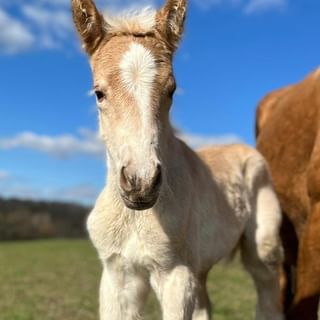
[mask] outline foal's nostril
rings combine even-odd
[[[159,165],[157,165],[157,169],[152,183],[152,189],[155,189],[159,187],[162,181],[162,173],[161,166]]]
[[[139,193],[143,194],[145,193],[146,195],[155,191],[160,187],[162,180],[162,176],[161,167],[162,166],[158,165],[154,174],[152,180],[147,183],[143,183],[143,180],[139,179],[135,174],[130,175],[130,168],[128,167],[122,167],[121,171],[120,172],[120,186],[123,191],[128,194]]]
[[[120,185],[123,190],[127,192],[129,192],[133,189],[134,185],[134,180],[128,173],[126,167],[122,167],[120,174]]]

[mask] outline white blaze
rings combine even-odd
[[[140,44],[133,42],[130,46],[128,51],[124,54],[120,63],[121,77],[124,84],[129,93],[132,94],[140,111],[142,118],[142,123],[145,130],[146,128],[150,122],[151,108],[151,95],[156,73],[157,73],[155,59],[150,51]]]
[[[120,69],[121,77],[124,87],[127,91],[135,99],[135,105],[133,106],[138,108],[141,118],[141,128],[137,134],[138,141],[135,142],[139,145],[139,151],[137,150],[140,154],[139,159],[144,165],[145,174],[147,175],[148,169],[146,163],[150,162],[150,157],[155,153],[151,144],[155,130],[152,126],[156,124],[152,121],[152,114],[153,112],[151,103],[152,96],[152,92],[155,82],[157,71],[155,59],[150,50],[149,50],[139,43],[133,42],[123,56],[120,63]]]

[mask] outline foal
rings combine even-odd
[[[282,316],[278,306],[279,293],[277,269],[281,259],[281,251],[278,238],[280,212],[267,167],[262,157],[254,150],[246,146],[238,145],[209,148],[196,153],[176,137],[169,121],[169,111],[176,86],[172,68],[172,58],[182,33],[186,10],[186,0],[168,0],[163,8],[158,11],[144,10],[140,13],[118,18],[104,18],[98,11],[92,0],[72,0],[73,17],[85,49],[90,57],[99,112],[100,131],[108,151],[108,174],[107,183],[88,219],[88,231],[103,264],[103,272],[100,291],[100,320],[128,320],[139,319],[150,287],[154,290],[160,302],[164,320],[208,320],[211,316],[211,309],[206,287],[207,274],[213,265],[233,252],[240,245],[243,263],[254,279],[258,295],[257,313],[256,320],[281,320]]]

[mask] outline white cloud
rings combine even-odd
[[[38,40],[37,42],[39,47],[50,48],[57,48],[62,44],[64,39],[69,38],[73,33],[73,28],[71,16],[68,9],[67,11],[65,8],[59,8],[52,9],[46,7],[29,4],[21,6],[21,10],[25,18],[29,24],[33,26],[34,31],[37,36]]]
[[[222,6],[226,6],[233,7],[240,10],[246,14],[253,14],[259,12],[274,10],[281,10],[287,6],[289,0],[194,0],[195,2],[201,9],[208,10],[214,7]]]
[[[120,11],[127,10],[137,9],[147,7],[147,6],[152,7],[156,7],[159,1],[155,0],[107,0],[109,1],[102,0],[98,0],[97,3],[102,10],[110,13],[116,13]]]
[[[56,136],[39,135],[31,132],[27,133],[21,133],[9,138],[0,138],[0,151],[24,148],[22,149],[34,150],[48,155],[65,159],[81,154],[87,155],[93,157],[103,157],[105,153],[105,146],[100,140],[97,133],[93,131],[85,129],[81,129],[78,135],[72,135],[68,134]],[[68,201],[89,204],[93,204],[99,193],[98,187],[89,183],[85,183],[61,188],[43,187],[34,186],[30,179],[26,179],[19,176],[15,176],[4,170],[0,170],[0,196],[5,197],[14,197],[26,199],[42,200]],[[242,142],[238,136],[232,134],[219,136],[214,136],[179,132],[178,136],[193,148],[197,148],[209,145],[235,143]]]
[[[64,5],[70,1],[51,1],[37,0],[31,1],[26,4],[24,1],[14,0],[10,2],[5,0],[0,1],[0,53],[9,54],[17,54],[26,51],[32,50],[57,48],[62,46],[71,46],[63,41],[74,36],[70,8],[71,7]],[[47,6],[48,2],[55,5]]]
[[[186,90],[185,89],[181,87],[177,87],[176,92],[175,91],[176,95],[180,96],[184,96],[186,94]]]
[[[53,6],[65,6],[70,7],[70,0],[38,0],[39,3],[43,3],[52,5]]]
[[[272,10],[279,10],[284,9],[287,5],[288,4],[287,0],[250,0],[248,4],[245,6],[244,11],[245,13],[250,14]]]
[[[105,148],[99,139],[98,134],[88,130],[81,129],[78,136],[67,134],[56,136],[41,135],[31,132],[26,132],[20,133],[13,137],[7,138],[0,138],[0,149],[5,150],[21,148],[33,150],[51,155],[60,158],[69,158],[76,155],[81,154],[98,157],[105,155]]]
[[[41,135],[31,132],[24,132],[8,138],[0,138],[0,150],[21,149],[33,150],[63,159],[67,159],[74,156],[81,154],[96,157],[104,157],[105,153],[105,147],[99,137],[99,133],[86,129],[80,129],[78,135],[65,134],[56,136]],[[187,142],[191,147],[196,148],[207,145],[237,143],[243,141],[239,137],[233,134],[229,134],[220,136],[215,136],[196,134],[178,132],[178,137]]]
[[[70,0],[0,0],[0,53],[9,54],[17,54],[29,50],[65,48],[76,47],[75,32],[72,23],[70,5]],[[250,14],[270,10],[277,10],[285,8],[289,0],[193,0],[198,7],[207,10],[219,6],[227,6],[236,8],[246,14]],[[118,11],[146,6],[151,6],[156,7],[162,5],[164,1],[154,0],[96,0],[98,7],[103,11],[111,12]]]
[[[1,182],[8,179],[10,176],[9,172],[2,170],[0,170],[0,182]]]
[[[71,15],[70,0],[32,0],[28,1],[22,0],[0,0],[0,53],[5,54],[16,54],[30,50],[66,48],[70,48],[70,43],[75,48],[78,43],[74,41],[76,32],[73,26]],[[110,11],[118,11],[124,8],[140,7],[147,5],[155,5],[154,0],[96,0],[99,7],[103,12],[106,7]]]
[[[194,0],[196,5],[197,5],[202,9],[207,10],[212,8],[213,7],[225,5],[232,6],[236,6],[241,4],[242,0]]]
[[[0,8],[0,51],[7,54],[12,54],[20,52],[25,51],[31,47],[35,42],[35,38],[27,26],[22,23],[8,14]]]
[[[60,34],[65,31],[69,31],[73,29],[72,24],[71,17],[69,13],[61,8],[57,10],[53,11],[43,7],[28,4],[23,6],[22,7],[22,11],[25,16],[31,21],[40,27],[46,29],[51,30],[55,33],[59,33]]]

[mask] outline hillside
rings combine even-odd
[[[52,202],[19,200],[15,199],[4,199],[0,198],[0,240],[26,240],[46,238],[81,238],[86,236],[85,225],[85,221],[90,209],[76,204],[62,203]]]

